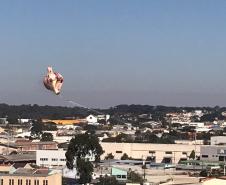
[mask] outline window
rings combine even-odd
[[[122,178],[125,179],[126,179],[126,175],[122,175]]]
[[[208,155],[202,155],[202,158],[208,158]]]
[[[52,161],[58,161],[58,159],[56,158],[52,158]]]
[[[172,154],[172,151],[166,151],[165,154]]]
[[[116,153],[122,153],[122,151],[116,151]]]
[[[48,180],[43,180],[43,185],[48,185]]]
[[[224,161],[224,156],[219,156],[219,161]]]
[[[31,180],[30,179],[26,179],[26,185],[31,185]]]
[[[66,159],[60,159],[60,161],[66,161]]]
[[[14,179],[9,179],[9,185],[14,185]]]
[[[40,158],[40,161],[48,161],[48,158]]]
[[[121,175],[117,175],[116,177],[118,178],[122,178]]]
[[[183,155],[187,155],[187,152],[182,152]]]
[[[155,154],[155,151],[149,151],[150,154]]]
[[[22,185],[22,179],[18,179],[18,185]]]
[[[34,180],[34,185],[39,185],[39,180]]]

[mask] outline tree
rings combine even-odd
[[[114,155],[112,153],[109,153],[109,155],[108,153],[106,157],[105,155],[105,160],[114,159]]]
[[[120,185],[120,184],[116,179],[114,176],[103,176],[105,177],[100,177],[99,182],[95,185]]]
[[[45,122],[47,123],[42,123],[42,129],[46,131],[57,131],[58,130],[57,127],[56,123],[52,122]]]
[[[10,116],[12,117],[8,117],[7,120],[9,124],[18,124],[18,120],[16,116]]]
[[[31,129],[31,136],[33,136],[39,138],[40,138],[40,137],[42,134],[42,124],[40,122],[36,121],[34,122],[33,123]]]
[[[142,176],[135,172],[130,170],[128,173],[128,180],[134,183],[142,183],[143,181],[143,180]]]
[[[125,160],[129,159],[129,156],[125,153],[124,153],[121,158],[121,160]]]
[[[195,151],[193,149],[189,157],[189,158],[194,160],[195,158]]]
[[[81,184],[91,182],[92,178],[93,166],[91,162],[83,158],[77,158],[76,161],[77,167],[79,174],[79,183],[83,183]]]
[[[50,133],[43,133],[41,137],[41,141],[53,141],[53,135]]]
[[[67,151],[65,155],[67,160],[66,164],[69,169],[74,169],[72,168],[76,167],[78,172],[79,172],[80,177],[79,182],[83,184],[88,183],[91,181],[91,177],[93,170],[93,166],[91,162],[89,161],[88,156],[93,156],[95,157],[95,161],[99,161],[100,157],[103,153],[104,152],[100,144],[99,143],[99,139],[94,135],[87,133],[83,134],[79,134],[74,136],[71,140],[68,147]]]

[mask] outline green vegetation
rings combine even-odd
[[[112,153],[109,153],[109,155],[108,153],[106,157],[105,155],[105,160],[114,159],[114,155]]]
[[[129,171],[128,174],[128,180],[133,183],[143,183],[143,179],[141,175],[133,171]]]
[[[99,181],[96,185],[120,185],[120,184],[116,179],[115,177],[111,176],[103,176],[105,177],[101,177]]]
[[[93,170],[93,166],[91,162],[90,162],[88,158],[89,156],[93,156],[95,157],[95,161],[99,161],[100,159],[101,154],[103,154],[103,150],[99,142],[98,138],[94,135],[86,133],[84,134],[79,134],[74,136],[71,140],[68,147],[66,154],[67,163],[66,164],[69,169],[74,169],[72,168],[76,167],[79,173],[80,179],[79,178],[79,183],[83,184],[88,183],[91,181],[91,177]]]
[[[53,135],[50,133],[43,133],[41,137],[41,140],[39,141],[53,141]]]
[[[189,157],[189,158],[194,160],[195,158],[195,151],[193,149]]]

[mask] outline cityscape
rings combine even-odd
[[[0,170],[1,176],[0,181],[2,185],[9,184],[60,184],[124,184],[204,184],[219,182],[225,183],[225,178],[217,178],[225,175],[226,147],[226,107],[175,107],[140,105],[120,105],[106,109],[88,109],[76,107],[61,107],[30,105],[12,106],[1,103],[0,108],[1,119],[0,148]]]
[[[222,0],[167,0],[68,0],[64,1],[56,0],[15,0],[13,1],[0,1],[0,146],[0,185],[226,185],[226,179],[226,70],[226,1]]]

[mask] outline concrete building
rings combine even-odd
[[[58,149],[58,147],[56,142],[32,142],[29,140],[18,140],[15,142],[17,147],[18,147],[20,151],[28,151],[45,150],[53,150]]]
[[[9,145],[8,144],[4,144],[0,143],[0,155],[4,155],[9,154],[14,151],[17,151],[19,149],[15,146]]]
[[[0,164],[24,164],[24,165],[28,163],[34,163],[35,165],[36,160],[35,153],[20,153],[22,154],[17,154],[5,155],[1,155],[0,158]]]
[[[97,117],[94,116],[94,115],[90,115],[86,117],[86,122],[87,120],[88,124],[96,124],[98,121]]]
[[[102,142],[101,145],[104,151],[105,151],[101,158],[104,159],[107,154],[111,153],[113,154],[115,159],[120,159],[125,152],[129,157],[131,157],[135,159],[140,159],[147,158],[147,159],[157,163],[177,163],[181,160],[187,160],[192,150],[196,151],[196,155],[200,155],[200,146],[202,145],[198,145],[176,144],[162,144],[130,143],[114,143]]]
[[[0,124],[3,125],[9,124],[8,123],[7,118],[0,118]]]
[[[66,157],[65,155],[66,151],[64,150],[37,150],[36,153],[36,164],[39,166],[51,167],[58,166],[66,166]],[[88,157],[90,161],[94,161],[95,160],[95,156],[87,156],[87,159]]]
[[[62,175],[58,173],[53,173],[47,169],[29,169],[21,168],[17,170],[12,174],[0,174],[0,185],[42,185],[62,185]]]
[[[114,176],[115,176],[116,180],[121,181],[127,181],[127,171],[125,170],[114,167],[112,167],[111,171],[111,175]]]
[[[220,145],[216,146],[218,145],[213,146],[215,145],[210,146],[209,145],[205,146],[201,146],[200,151],[200,160],[205,160],[215,162],[226,162],[226,145],[222,145],[222,146]]]
[[[62,150],[37,150],[36,153],[36,164],[39,166],[51,167],[54,166],[65,166],[66,164],[66,159],[65,155],[66,151]]]
[[[22,124],[27,123],[28,123],[32,120],[30,119],[18,119],[18,123]]]
[[[210,140],[211,145],[226,145],[226,136],[212,136]]]
[[[226,179],[224,178],[210,178],[212,179],[208,179],[201,184],[205,185],[225,185],[226,183]]]

